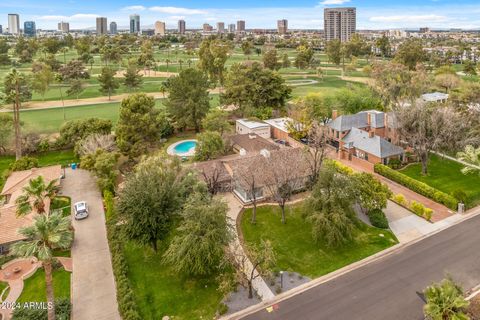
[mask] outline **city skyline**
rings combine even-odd
[[[215,26],[217,22],[234,23],[238,20],[246,20],[246,29],[255,28],[276,29],[278,19],[288,19],[289,29],[323,29],[323,9],[333,7],[357,7],[357,29],[404,29],[424,27],[437,28],[445,28],[480,29],[480,5],[478,1],[464,0],[457,3],[451,0],[443,0],[403,1],[402,5],[385,4],[377,0],[334,0],[316,1],[302,0],[292,3],[285,1],[266,1],[259,3],[248,0],[240,4],[216,3],[199,0],[186,2],[184,7],[180,7],[178,2],[164,1],[161,6],[153,1],[108,1],[100,3],[98,1],[86,0],[80,3],[75,0],[71,0],[60,7],[48,4],[37,4],[32,0],[25,0],[18,3],[0,3],[0,24],[7,26],[7,13],[18,13],[22,24],[26,21],[35,21],[38,29],[55,29],[59,21],[70,22],[70,29],[95,28],[96,17],[106,17],[110,21],[116,21],[119,28],[129,27],[129,14],[140,14],[142,26],[153,27],[155,21],[165,21],[167,29],[175,29],[179,19],[185,20],[188,28],[200,29],[205,22]]]

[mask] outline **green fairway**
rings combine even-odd
[[[461,190],[466,193],[467,197],[466,206],[469,208],[476,206],[480,204],[480,175],[477,173],[466,175],[462,174],[461,171],[463,165],[457,162],[443,158],[431,153],[428,165],[428,173],[426,177],[421,174],[421,164],[412,164],[401,170],[402,173],[412,178],[423,182],[446,193],[451,194],[457,190]]]
[[[24,284],[24,288],[17,302],[23,303],[24,302],[46,302],[46,293],[45,276],[45,272],[43,268],[37,270],[34,275],[25,280]],[[55,298],[58,299],[66,299],[70,300],[70,281],[71,273],[67,272],[62,268],[53,272],[53,282]]]
[[[336,248],[327,247],[324,243],[317,243],[312,239],[311,224],[302,217],[303,204],[287,207],[286,225],[281,223],[281,212],[278,206],[262,206],[257,209],[257,224],[251,224],[251,209],[246,210],[242,215],[241,226],[244,239],[247,246],[258,246],[262,239],[271,241],[277,260],[277,271],[293,271],[312,278],[316,278],[381,251],[397,243],[395,236],[389,230],[382,230],[362,224],[355,232],[355,240],[343,246]]]
[[[343,80],[338,77],[334,76],[329,76],[322,79],[310,78],[320,82],[311,85],[292,87],[292,95],[295,99],[295,97],[301,97],[306,95],[310,93],[329,93],[340,88],[346,87],[349,84],[361,86],[364,86],[364,84],[356,82],[349,81]]]

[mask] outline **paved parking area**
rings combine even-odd
[[[62,194],[72,197],[72,205],[80,200],[88,203],[90,216],[86,219],[79,221],[72,220],[75,231],[75,236],[72,251],[73,266],[72,285],[72,320],[113,320],[120,319],[116,297],[116,291],[111,262],[111,257],[106,235],[105,219],[101,194],[98,189],[95,180],[88,171],[67,169],[65,178],[62,182]]]

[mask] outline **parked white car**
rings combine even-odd
[[[81,201],[74,204],[74,216],[76,220],[79,220],[87,218],[89,214],[88,210],[88,206],[86,202],[85,201]]]

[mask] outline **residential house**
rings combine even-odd
[[[228,139],[232,147],[235,152],[241,155],[252,154],[257,154],[261,152],[261,150],[266,150],[270,151],[277,150],[281,147],[264,138],[260,136],[255,133],[250,133],[248,134],[237,134],[232,136]]]
[[[34,217],[36,213],[33,212],[27,215],[20,217],[16,217],[16,207],[15,202],[18,197],[22,195],[24,186],[28,185],[29,181],[40,176],[44,177],[45,183],[49,183],[54,180],[62,178],[62,169],[60,165],[41,168],[34,168],[29,170],[14,172],[9,176],[0,195],[4,197],[4,203],[0,207],[0,254],[5,253],[10,245],[13,243],[24,239],[24,237],[18,233],[18,229],[24,227],[31,225]],[[45,211],[49,211],[50,204],[47,200]]]
[[[248,134],[252,133],[256,134],[261,137],[267,139],[269,139],[271,135],[269,130],[271,130],[269,125],[263,122],[256,121],[244,119],[241,119],[236,121],[236,133],[239,134]]]

